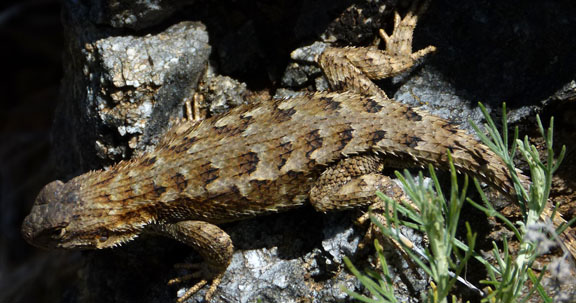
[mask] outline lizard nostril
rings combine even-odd
[[[33,239],[33,226],[30,222],[29,216],[27,217],[26,217],[22,225],[21,229],[21,233],[23,237],[27,242],[31,243],[31,242]]]

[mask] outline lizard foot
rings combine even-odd
[[[205,301],[210,302],[212,297],[221,281],[224,271],[220,271],[217,275],[213,276],[214,268],[204,263],[180,263],[175,265],[176,268],[183,269],[192,270],[192,273],[177,277],[168,281],[168,285],[173,285],[194,279],[200,278],[200,280],[187,290],[182,296],[177,299],[178,303],[184,302],[196,293],[210,281],[211,281],[210,286],[205,295]],[[210,277],[209,279],[205,277]]]
[[[398,12],[395,12],[394,25],[392,34],[388,35],[384,29],[380,29],[379,34],[386,44],[385,52],[394,57],[409,57],[414,61],[415,61],[437,50],[435,46],[429,46],[414,53],[412,51],[413,34],[419,15],[423,14],[428,7],[429,1],[426,0],[419,4],[420,1],[413,1],[409,11],[404,18],[401,18]]]
[[[370,217],[374,218],[377,222],[385,228],[389,228],[389,223],[386,217],[386,212],[390,212],[390,209],[386,207],[386,203],[382,199],[378,198],[370,205],[370,211],[365,213],[357,219],[357,224],[362,225],[369,224],[367,231],[363,238],[360,242],[359,246],[362,250],[367,245],[373,244],[375,238],[381,242],[385,240],[392,242],[400,251],[404,252],[401,244],[391,239],[384,239],[380,227],[371,221]],[[410,201],[402,189],[397,184],[391,184],[390,186],[381,188],[380,191],[385,195],[396,201],[404,200],[405,201]]]
[[[187,244],[192,247],[202,256],[205,262],[194,264],[178,264],[177,267],[192,270],[192,273],[181,277],[170,280],[167,284],[171,285],[192,279],[201,279],[193,286],[182,296],[178,300],[178,302],[184,302],[203,287],[211,281],[210,286],[205,296],[205,300],[209,302],[220,282],[231,260],[233,253],[233,247],[231,239],[225,232],[215,225],[202,221],[189,220],[175,223],[166,223],[155,226],[156,231]]]
[[[407,263],[412,270],[414,270],[419,267],[410,257],[406,250],[412,250],[416,245],[408,238],[401,234],[398,235],[399,239],[398,240],[385,236],[380,229],[380,226],[373,222],[370,217],[371,217],[386,229],[394,230],[396,228],[390,225],[386,213],[391,211],[389,207],[387,209],[386,204],[383,200],[380,199],[370,206],[370,212],[367,212],[357,219],[357,223],[362,225],[369,223],[367,231],[359,244],[359,249],[364,249],[369,246],[375,245],[373,241],[377,239],[379,243],[388,243],[392,245]],[[401,193],[395,192],[396,195],[390,196],[390,192],[383,192],[388,196],[397,201],[401,200],[410,201],[402,190]],[[380,258],[376,258],[376,263],[373,265],[377,268],[381,268]]]

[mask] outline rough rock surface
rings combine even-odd
[[[61,147],[55,153],[56,161],[66,175],[75,174],[79,170],[95,169],[129,157],[136,151],[141,151],[168,127],[171,118],[182,117],[182,101],[196,90],[199,78],[207,66],[210,49],[207,32],[200,22],[180,22],[159,33],[135,36],[99,28],[85,20],[86,9],[79,3],[68,3],[66,15],[68,34],[68,63],[62,87],[62,101],[57,112],[54,130],[54,140]],[[81,164],[71,171],[66,171],[68,163]]]

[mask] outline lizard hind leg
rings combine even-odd
[[[184,302],[211,281],[210,286],[205,296],[206,302],[209,302],[220,282],[232,258],[234,248],[231,240],[228,234],[215,225],[202,221],[188,220],[175,223],[166,223],[153,226],[155,231],[184,243],[194,248],[204,258],[204,263],[196,264],[180,264],[179,268],[186,268],[194,271],[187,275],[170,280],[168,283],[170,285],[197,278],[201,280],[187,290],[185,294],[179,298],[177,302]]]
[[[392,34],[388,35],[384,29],[379,29],[379,35],[386,45],[385,52],[389,55],[395,57],[410,57],[415,61],[424,56],[436,50],[435,46],[429,46],[412,54],[413,33],[419,17],[427,10],[430,0],[425,0],[423,1],[413,1],[407,14],[402,19],[397,11],[395,12],[394,21],[394,25]]]
[[[341,48],[327,47],[317,60],[333,90],[340,91],[351,91],[370,96],[379,95],[385,99],[389,99],[386,95],[372,80],[384,79],[398,75],[412,68],[418,60],[436,50],[435,46],[429,46],[412,54],[413,33],[419,15],[423,13],[427,6],[428,0],[418,7],[418,1],[414,1],[410,10],[402,20],[396,12],[393,32],[389,36],[384,30],[380,30],[381,37],[386,43],[385,51],[369,47],[347,47]]]

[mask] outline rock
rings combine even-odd
[[[62,85],[62,99],[56,115],[53,133],[54,140],[60,148],[56,150],[56,161],[63,174],[72,176],[89,169],[99,168],[129,157],[135,153],[141,152],[156,141],[157,136],[165,130],[171,117],[181,117],[184,99],[192,95],[197,87],[198,80],[205,70],[210,52],[207,32],[202,24],[195,22],[180,22],[159,33],[138,37],[95,26],[85,19],[86,8],[79,2],[69,3],[67,18],[68,47],[66,72]]]

